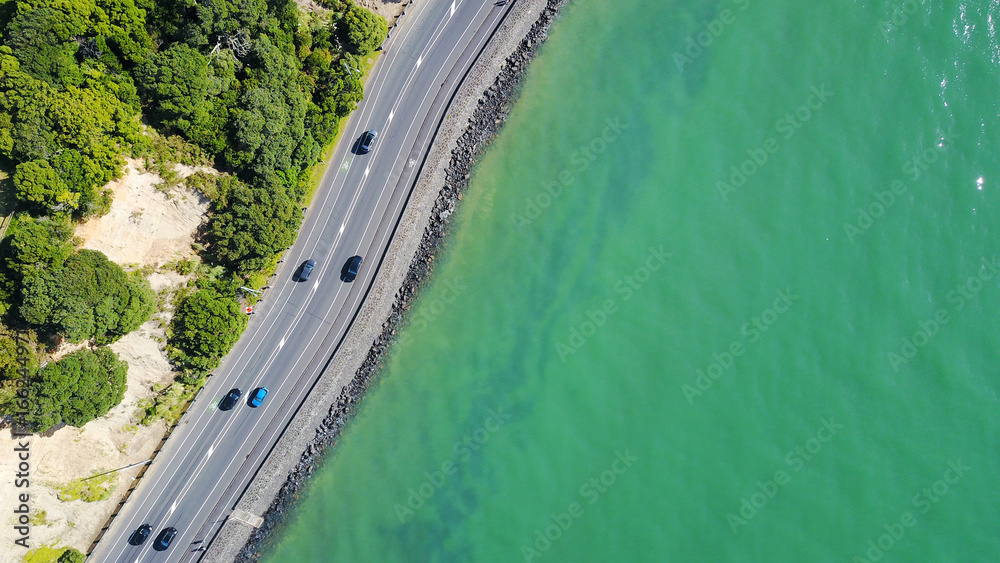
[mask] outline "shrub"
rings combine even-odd
[[[29,403],[32,409],[27,413],[26,422],[34,431],[42,432],[60,423],[79,427],[96,418],[103,416],[122,401],[126,387],[127,363],[120,360],[111,349],[103,347],[93,351],[86,349],[73,352],[60,360],[46,365],[36,373],[29,390]]]
[[[85,563],[86,559],[86,555],[83,553],[73,548],[68,548],[59,558],[57,563]]]
[[[178,305],[170,326],[170,341],[168,345],[168,355],[184,371],[199,375],[217,367],[226,353],[230,350],[246,327],[247,318],[241,309],[240,303],[233,297],[225,296],[212,289],[201,289],[183,298]]]
[[[364,56],[370,53],[386,39],[388,31],[387,23],[384,18],[352,3],[344,13],[337,27],[342,41],[349,52],[360,56]]]
[[[108,499],[117,486],[117,472],[112,472],[99,476],[95,476],[101,472],[96,470],[91,478],[83,479],[74,479],[65,485],[57,487],[57,496],[59,500],[66,502],[77,500],[81,500],[85,502],[96,502]]]
[[[100,252],[89,250],[80,250],[65,260],[61,267],[39,270],[24,280],[23,301],[20,311],[24,320],[49,332],[65,336],[71,343],[93,339],[99,344],[111,343],[137,328],[151,316],[155,309],[154,295],[147,281],[138,275],[130,275]]]

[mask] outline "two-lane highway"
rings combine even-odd
[[[499,3],[489,0],[424,0],[408,11],[385,45],[387,50],[378,62],[366,86],[366,97],[347,123],[345,133],[305,219],[296,244],[286,252],[285,259],[243,337],[214,374],[91,555],[89,561],[194,561],[222,525],[247,483],[309,391],[349,327],[373,279],[415,179],[418,164],[429,147],[434,131],[459,80],[515,2]],[[361,133],[371,128],[380,131],[373,151],[355,156],[351,151]],[[339,273],[354,254],[366,257],[355,282],[342,283]],[[232,411],[218,411],[218,402],[232,387],[243,390],[243,396]],[[156,535],[169,526],[179,531],[167,551],[154,550]],[[141,546],[130,546],[126,540],[143,523],[153,526],[151,537]],[[250,408],[245,401],[257,386],[267,386],[271,391],[261,407]],[[295,282],[298,269],[307,258],[316,260],[316,269],[307,282]]]

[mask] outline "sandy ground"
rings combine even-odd
[[[70,546],[85,552],[129,486],[139,467],[122,472],[118,478],[116,491],[108,500],[90,503],[79,501],[65,502],[58,500],[53,486],[100,471],[117,469],[148,459],[166,431],[166,425],[162,420],[149,427],[138,426],[135,416],[139,400],[154,397],[153,386],[167,386],[174,379],[163,349],[170,312],[163,312],[111,346],[121,359],[129,363],[128,386],[123,402],[102,418],[91,422],[81,429],[63,427],[50,437],[30,437],[30,509],[33,514],[44,511],[46,524],[31,526],[29,545],[32,549],[41,545]],[[79,226],[76,232],[84,241],[82,247],[102,251],[112,260],[124,266],[160,266],[175,259],[195,256],[191,243],[207,209],[207,203],[198,195],[178,189],[168,196],[152,187],[161,180],[156,175],[139,171],[137,161],[129,161],[123,178],[109,185],[115,194],[110,213]],[[13,449],[17,444],[6,431],[3,435],[5,443],[0,453],[0,512],[6,516],[0,530],[0,562],[19,562],[27,551],[11,543],[18,537],[12,526],[17,494],[26,490],[13,487],[18,462]],[[187,278],[171,271],[151,273],[148,278],[155,292],[185,284]],[[84,345],[64,346],[56,355],[61,356]],[[176,167],[183,177],[197,170],[189,167]]]
[[[124,266],[134,264],[159,266],[177,258],[195,256],[191,246],[194,241],[194,233],[209,203],[195,194],[176,190],[168,195],[156,190],[152,186],[161,180],[157,175],[147,172],[139,172],[137,161],[129,161],[123,178],[108,185],[115,192],[114,203],[108,215],[89,221],[78,228],[76,234],[84,239],[83,248],[99,250],[105,253],[109,259]],[[198,170],[192,167],[177,166],[182,178]]]
[[[399,14],[407,4],[407,0],[355,0],[356,4],[364,7],[386,18],[391,23]]]
[[[354,0],[355,4],[366,8],[373,12],[382,16],[391,24],[404,8],[410,0]],[[319,5],[315,0],[296,0],[296,3],[302,11],[322,14],[328,12],[328,10]]]

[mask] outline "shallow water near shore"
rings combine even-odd
[[[1000,10],[972,2],[895,3],[709,2],[666,2],[654,12],[636,0],[575,0],[564,11],[534,64],[506,128],[480,162],[457,214],[451,238],[374,387],[262,561],[992,561],[1000,551],[1000,490],[998,368],[1000,292],[1000,173],[998,169],[1000,46],[993,27]]]

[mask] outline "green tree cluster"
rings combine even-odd
[[[25,277],[46,269],[60,267],[73,251],[71,240],[72,234],[72,222],[66,216],[34,218],[25,213],[19,213],[14,216],[7,231],[7,235],[0,243],[0,315],[6,315],[13,305],[15,312],[20,299],[22,282]]]
[[[10,3],[0,38],[0,153],[15,163],[14,185],[20,200],[35,213],[70,213],[78,218],[107,211],[111,199],[102,186],[118,175],[124,163],[123,154],[139,133],[139,98],[128,69],[147,58],[153,43],[146,29],[145,11],[130,0],[65,0],[54,3],[42,0],[20,0]]]
[[[155,53],[135,69],[134,73],[138,90],[147,103],[146,114],[167,133],[178,132],[214,155],[224,152],[227,144],[226,127],[237,95],[236,62],[232,57],[208,56],[186,43],[173,43],[169,47]]]
[[[58,361],[47,364],[38,371],[29,392],[29,403],[31,407],[27,421],[34,430],[42,432],[60,423],[79,427],[96,418],[103,416],[123,399],[126,386],[127,363],[119,360],[109,348],[102,347],[95,350],[84,349],[71,353]]]
[[[17,166],[13,179],[16,192],[21,201],[36,205],[42,211],[69,209],[76,209],[79,204],[80,194],[72,191],[47,160],[32,160],[21,164]]]
[[[209,224],[210,239],[215,258],[233,272],[239,275],[246,275],[264,268],[275,255],[281,252],[292,244],[301,221],[302,215],[296,200],[279,185],[271,189],[250,186],[234,178],[221,178],[217,186],[218,196],[215,206],[216,210]]]
[[[200,289],[182,299],[176,310],[170,326],[171,339],[168,345],[168,356],[189,376],[195,378],[219,365],[223,356],[232,348],[247,324],[247,316],[242,312],[240,304],[235,298],[223,295],[210,288]]]
[[[23,284],[23,302],[20,308],[21,316],[28,322],[46,331],[63,336],[70,342],[92,340],[99,344],[110,343],[136,329],[151,316],[155,308],[154,295],[147,281],[139,276],[125,273],[120,266],[110,261],[100,251],[80,250],[69,256],[60,267],[43,269],[25,278]]]
[[[22,367],[32,372],[37,366],[37,359],[35,353],[35,345],[29,338],[26,343],[6,327],[0,327],[0,381],[7,381],[20,378],[21,374],[18,370]],[[19,345],[29,353],[23,358],[26,363],[22,365],[18,351]]]
[[[25,277],[48,269],[59,268],[73,252],[72,240],[73,224],[65,217],[44,217],[36,219],[24,214],[19,214],[12,222],[8,237],[4,239],[4,253],[8,270],[14,274],[18,282]]]

